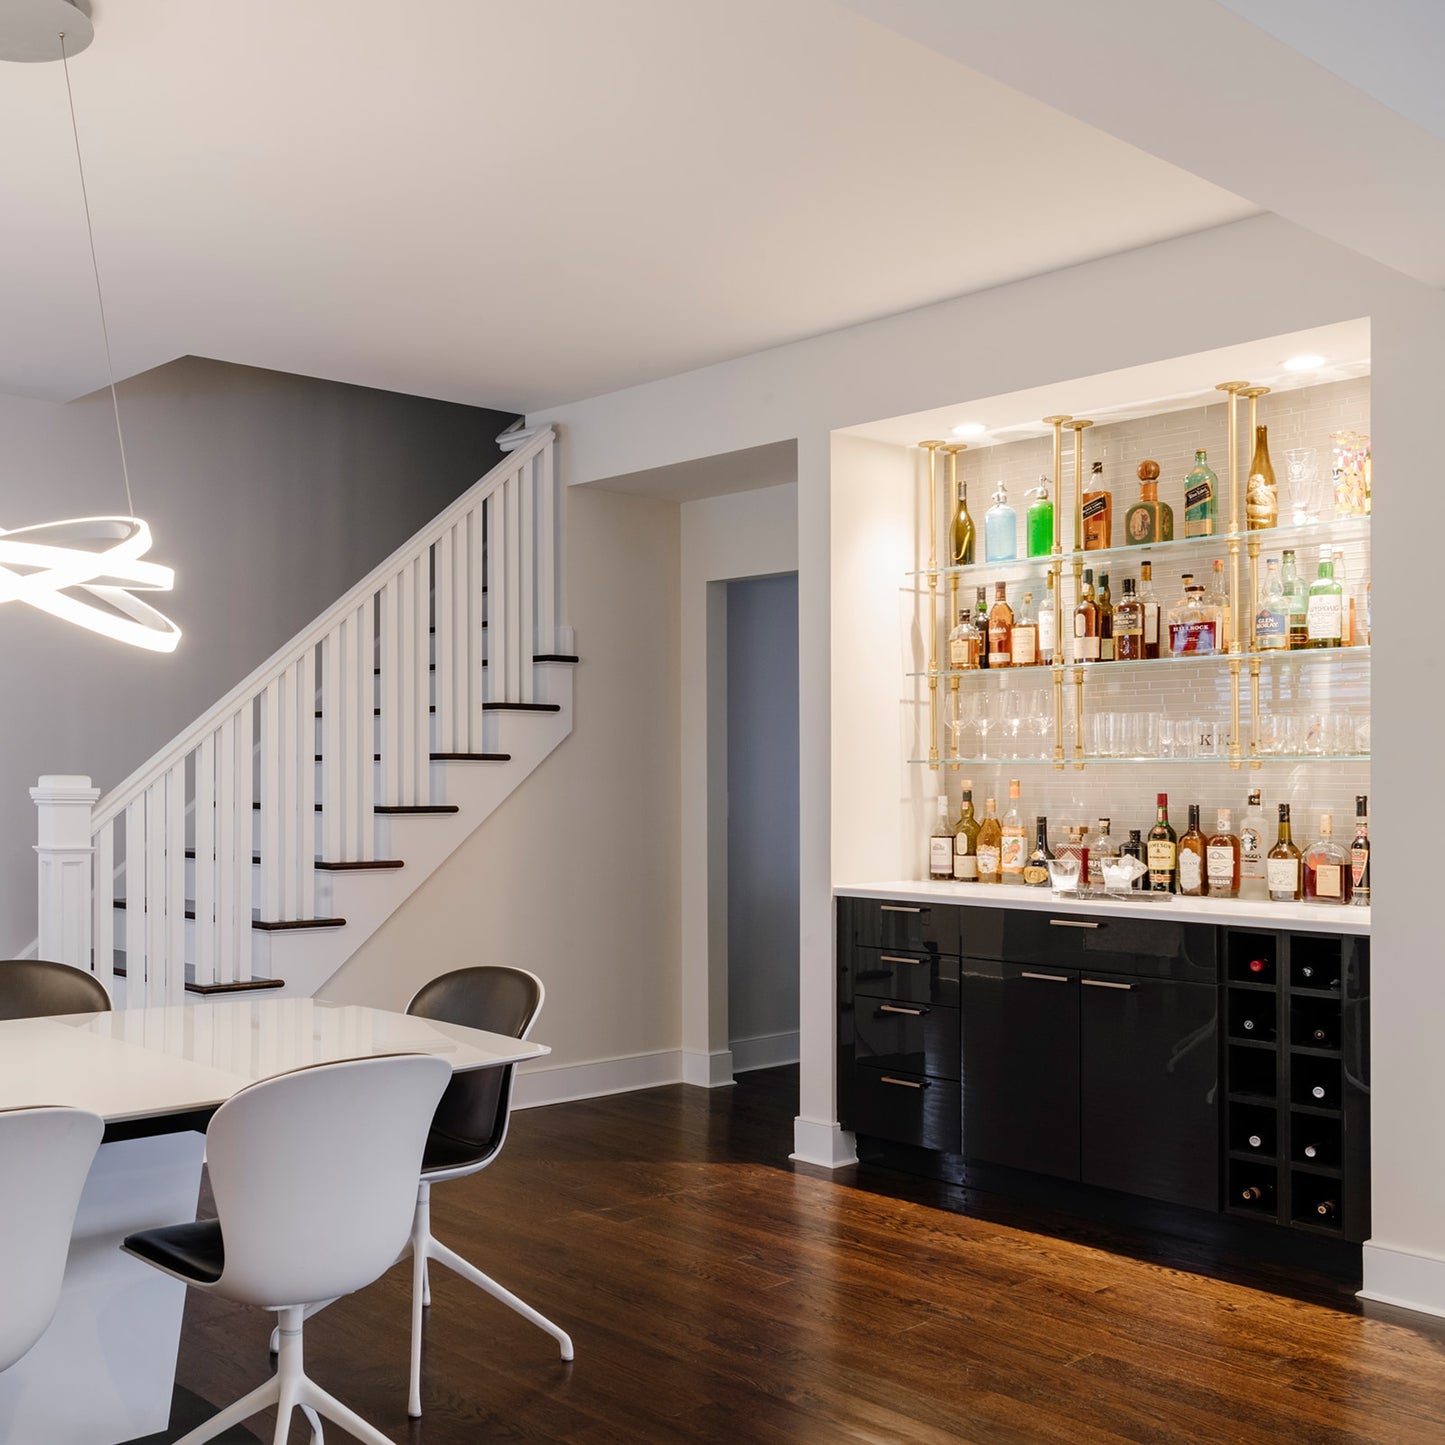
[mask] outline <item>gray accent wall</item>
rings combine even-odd
[[[176,568],[176,590],[153,599],[184,633],[177,652],[160,656],[108,640],[14,602],[0,608],[0,956],[12,956],[36,937],[35,810],[27,791],[42,773],[88,773],[102,791],[121,781],[455,498],[499,459],[494,437],[511,421],[509,414],[185,357],[121,384],[120,401],[136,512],[152,526],[151,560]],[[0,395],[0,529],[78,516],[124,513],[125,502],[109,395],[103,391],[64,405]]]

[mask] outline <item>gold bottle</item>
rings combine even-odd
[[[1246,498],[1247,526],[1249,530],[1273,528],[1278,524],[1278,490],[1276,478],[1269,455],[1267,440],[1267,426],[1260,424],[1255,427],[1255,446],[1247,481]]]

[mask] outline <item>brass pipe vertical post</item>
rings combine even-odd
[[[1052,456],[1053,460],[1054,532],[1052,550],[1054,557],[1062,554],[1062,523],[1063,507],[1062,484],[1062,427],[1073,419],[1067,415],[1053,415],[1043,419],[1053,430]]]
[[[937,549],[938,515],[936,489],[936,451],[943,443],[937,440],[927,440],[918,444],[928,452],[928,527],[929,537],[928,574],[929,594],[928,619],[929,644],[928,663],[929,712],[929,768],[935,771],[939,768],[937,689],[938,678],[937,655],[938,620],[937,615],[938,586]]]
[[[1068,424],[1074,435],[1074,500],[1075,522],[1073,551],[1077,554],[1083,551],[1084,545],[1082,507],[1083,475],[1083,464],[1081,444],[1083,431],[1094,424],[1091,420],[1081,419],[1069,419]]]
[[[1238,770],[1242,764],[1241,725],[1241,658],[1233,655],[1229,661],[1232,713],[1232,727],[1230,740],[1229,757],[1231,769]]]
[[[1055,768],[1061,769],[1065,767],[1064,740],[1064,695],[1063,678],[1064,656],[1064,616],[1062,602],[1062,522],[1064,507],[1062,464],[1062,428],[1073,419],[1069,415],[1058,414],[1044,418],[1045,423],[1052,427],[1052,440],[1054,523],[1052,558],[1049,571],[1052,582],[1055,625],[1054,653],[1051,667],[1054,696],[1054,713],[1055,735],[1053,755]]]
[[[1260,657],[1252,655],[1249,660],[1249,669],[1251,684],[1251,718],[1250,763],[1251,769],[1259,769],[1262,765],[1258,750],[1260,727],[1260,700],[1259,695],[1261,668]]]
[[[1258,571],[1258,560],[1260,552],[1260,538],[1256,533],[1249,536],[1246,544],[1249,560],[1250,592],[1251,603],[1248,616],[1249,640],[1249,651],[1254,653],[1258,649],[1257,626]]]
[[[1073,556],[1075,606],[1082,596],[1082,581],[1084,542],[1082,510],[1083,474],[1082,433],[1094,424],[1091,420],[1071,418],[1067,424],[1074,434],[1074,508],[1075,518]],[[1075,768],[1080,770],[1084,765],[1084,686],[1085,670],[1075,665],[1073,672],[1075,688],[1075,715],[1076,731],[1074,753]],[[1070,658],[1075,664],[1078,660],[1071,611],[1069,617]],[[1059,615],[1060,643],[1061,647],[1065,616],[1061,598],[1056,597],[1056,610]]]
[[[1058,770],[1063,770],[1065,766],[1065,755],[1063,746],[1064,728],[1064,670],[1061,664],[1056,663],[1051,669],[1053,683],[1055,724],[1054,767]],[[1060,654],[1060,647],[1056,645],[1056,659]]]
[[[1252,450],[1256,433],[1258,399],[1270,392],[1271,388],[1264,386],[1251,386],[1242,389],[1241,394],[1249,400],[1249,420],[1247,438],[1248,445]],[[1257,578],[1257,559],[1251,558],[1252,587],[1251,592],[1251,621],[1253,621],[1254,604],[1256,595],[1253,584]],[[1278,513],[1276,509],[1276,525],[1278,521]]]
[[[1083,737],[1084,727],[1084,689],[1085,671],[1082,666],[1076,666],[1072,669],[1075,688],[1075,710],[1076,732],[1074,750],[1074,768],[1081,771],[1085,765],[1085,754]]]
[[[1216,389],[1227,393],[1230,519],[1229,526],[1230,539],[1232,615],[1233,619],[1232,636],[1227,640],[1230,653],[1239,653],[1242,649],[1240,578],[1238,543],[1237,539],[1241,531],[1240,518],[1241,489],[1238,446],[1237,396],[1248,384],[1239,380],[1217,384]],[[1251,614],[1253,593],[1251,591]]]
[[[942,446],[942,450],[948,455],[948,484],[949,488],[946,511],[951,520],[957,496],[957,453],[967,449],[966,443],[951,443]],[[946,614],[946,633],[952,628],[957,619],[959,604],[960,578],[956,571],[949,570],[949,608]],[[951,569],[964,561],[961,557],[955,560],[950,546],[947,566]]]

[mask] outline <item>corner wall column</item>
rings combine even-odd
[[[29,793],[39,812],[37,853],[38,857],[38,957],[91,971],[92,867],[92,809],[100,794],[85,775],[43,775]],[[100,975],[105,981],[109,970],[102,970]]]

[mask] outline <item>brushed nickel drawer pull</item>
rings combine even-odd
[[[927,960],[914,957],[897,956],[887,955],[880,955],[880,961],[888,963],[898,963],[918,965],[927,962]]]
[[[1083,985],[1091,987],[1128,991],[1132,990],[1134,985],[1130,983],[1086,978],[1081,979]]]
[[[881,1083],[917,1090],[927,1088],[927,1082],[912,1081],[885,1075],[881,1077]]]
[[[1025,971],[1021,974],[1023,978],[1045,981],[1065,982],[1066,983],[1070,981],[1070,977],[1066,975],[1056,975]]]
[[[1102,926],[1099,921],[1093,921],[1050,918],[1050,926],[1092,930],[1096,930]]]
[[[922,1017],[929,1013],[929,1009],[902,1007],[890,1004],[881,1004],[878,1012],[900,1014],[916,1017]]]
[[[910,906],[882,904],[879,911],[888,912],[914,914],[920,914],[923,910],[921,906]]]

